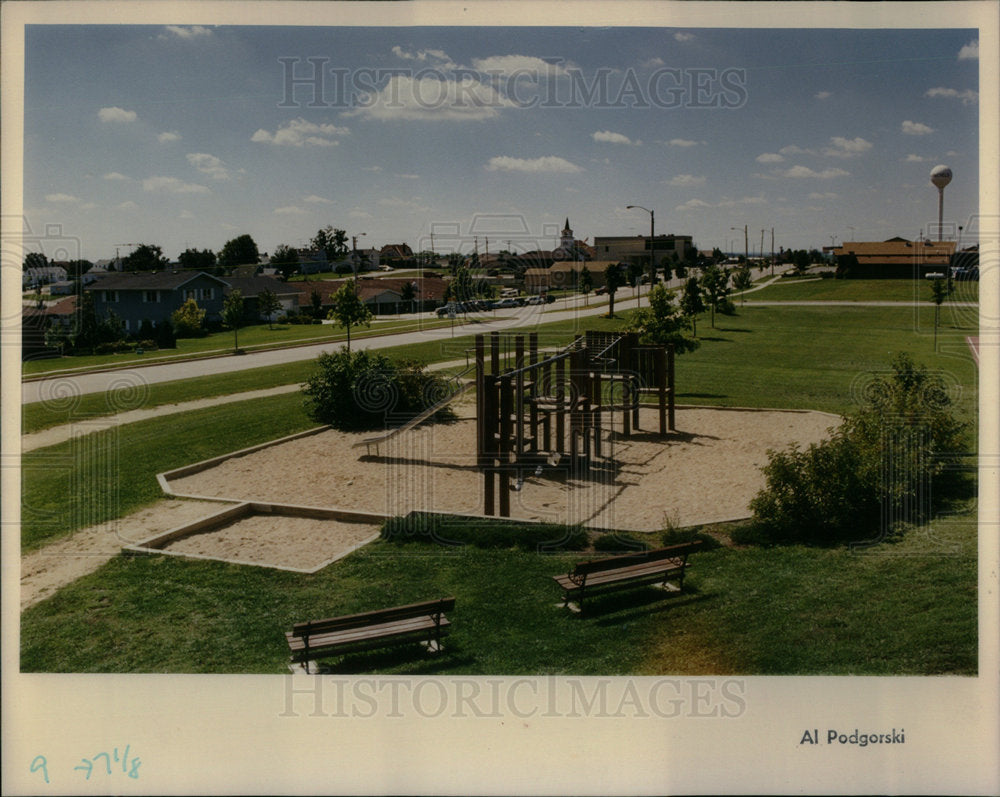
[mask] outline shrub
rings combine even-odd
[[[179,338],[192,337],[200,337],[207,334],[204,326],[206,310],[199,308],[195,300],[192,298],[185,301],[179,309],[173,313],[171,319],[175,336]]]
[[[155,333],[155,337],[157,348],[162,349],[176,349],[176,336],[174,330],[173,325],[169,319],[162,319],[156,327]]]
[[[343,348],[337,353],[319,355],[316,370],[307,381],[303,390],[308,414],[315,420],[344,431],[378,428],[390,421],[405,422],[448,395],[450,389],[445,379],[437,374],[425,373],[420,365],[415,363],[396,364],[384,355],[365,351],[352,352]],[[432,416],[436,421],[455,417],[447,406]]]
[[[769,462],[763,469],[767,486],[750,502],[753,513],[752,528],[741,535],[741,539],[775,543],[796,542],[827,545],[847,541],[862,543],[895,533],[907,523],[925,523],[928,508],[924,498],[930,495],[930,481],[935,479],[933,496],[947,495],[958,475],[947,469],[963,449],[964,425],[955,419],[943,380],[915,364],[903,353],[894,360],[890,377],[878,377],[870,384],[863,406],[845,419],[828,440],[801,450],[795,445],[784,451],[769,451]]]
[[[716,309],[717,312],[724,315],[731,316],[736,315],[736,305],[728,298],[724,298],[718,301]]]
[[[157,350],[157,345],[154,339],[145,339],[137,342],[135,347],[142,349],[146,351]]]
[[[391,518],[382,525],[381,537],[391,543],[402,544],[418,542],[452,546],[472,546],[484,549],[517,549],[531,552],[586,549],[589,538],[587,532],[579,526],[552,524],[526,524],[511,520],[439,515],[411,511],[408,515]]]

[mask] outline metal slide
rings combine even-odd
[[[454,393],[439,401],[404,424],[379,435],[364,439],[353,444],[352,448],[367,446],[369,455],[372,446],[376,446],[376,455],[378,451],[378,445],[390,439],[415,427],[466,392],[475,387],[475,380],[471,380],[461,385]]]

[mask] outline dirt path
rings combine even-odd
[[[85,529],[21,557],[21,606],[22,610],[48,597],[61,587],[96,570],[119,553],[123,545],[142,540],[160,531],[166,531],[212,513],[221,507],[217,502],[171,499],[160,501],[136,513],[102,525]]]

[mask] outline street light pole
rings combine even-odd
[[[652,290],[653,283],[655,279],[656,270],[654,249],[655,243],[655,214],[653,210],[637,205],[628,205],[626,209],[640,209],[646,211],[650,216],[650,285]]]
[[[352,268],[354,276],[354,290],[356,296],[357,294],[358,267],[357,246],[357,238],[366,235],[366,233],[361,233],[352,236]]]
[[[745,224],[743,228],[745,239],[745,266],[749,269],[749,259],[748,236],[748,225]],[[730,229],[734,231],[739,231],[739,227],[731,227]]]

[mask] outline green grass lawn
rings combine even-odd
[[[796,300],[811,301],[871,301],[932,302],[933,298],[930,280],[888,279],[822,279],[808,276],[804,278],[784,278],[775,284],[747,295],[747,301],[792,301]],[[951,298],[944,301],[978,301],[978,281],[957,281],[952,283],[954,288]],[[738,295],[734,300],[739,303]]]
[[[295,622],[454,595],[457,599],[444,655],[429,658],[418,647],[329,660],[338,671],[407,674],[575,675],[658,674],[975,675],[977,666],[975,519],[967,515],[950,525],[946,541],[916,535],[904,542],[854,554],[845,548],[720,548],[695,554],[683,594],[670,596],[646,587],[593,600],[583,618],[559,608],[560,592],[550,578],[593,554],[443,548],[427,543],[376,542],[317,573],[308,575],[158,555],[116,559],[21,614],[21,669],[27,672],[285,673],[287,649],[283,635]]]
[[[24,376],[35,376],[59,371],[139,366],[159,362],[166,362],[211,354],[227,354],[233,351],[234,337],[231,330],[209,334],[202,338],[178,339],[176,349],[152,351],[138,356],[134,352],[108,355],[85,355],[26,361],[21,369]],[[239,347],[247,351],[302,344],[346,341],[346,329],[332,324],[317,324],[295,325],[275,323],[271,329],[265,324],[244,327],[239,330]],[[370,328],[354,326],[351,331],[352,340],[393,332],[402,332],[446,326],[450,322],[430,315],[417,319],[398,320],[391,317],[375,317]]]

